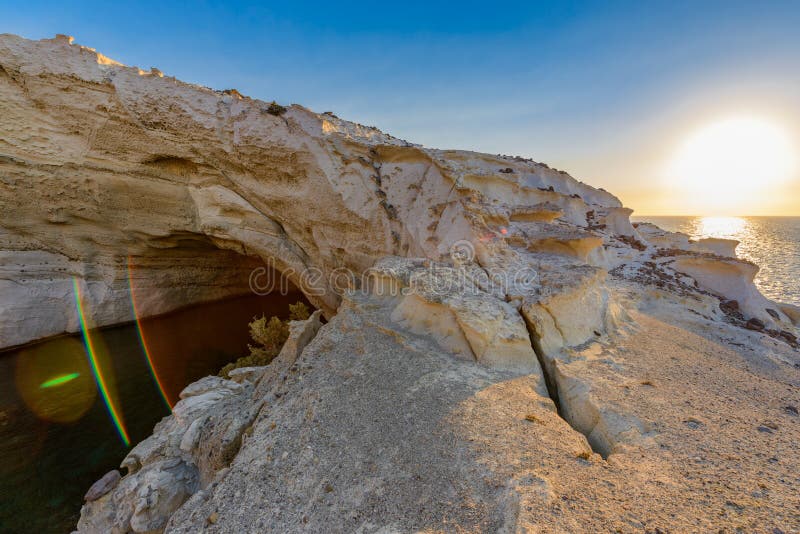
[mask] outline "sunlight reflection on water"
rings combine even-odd
[[[742,240],[744,233],[748,231],[748,223],[745,218],[737,217],[703,217],[699,219],[698,229],[695,233],[699,236],[706,237],[713,237]]]
[[[755,282],[766,296],[774,300],[800,305],[800,217],[635,217],[635,221],[644,221],[651,222],[666,230],[683,232],[693,239],[712,237],[738,240],[737,255],[761,266]]]

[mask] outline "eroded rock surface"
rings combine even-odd
[[[752,284],[757,267],[736,258],[734,241],[699,241],[645,224],[634,226],[618,198],[540,163],[526,159],[420,147],[378,131],[294,105],[288,108],[180,82],[157,71],[125,67],[64,37],[36,42],[0,35],[0,298],[0,347],[76,329],[75,286],[95,325],[130,320],[132,292],[142,316],[251,289],[252,272],[298,286],[321,311],[293,326],[285,348],[269,367],[237,370],[228,380],[210,376],[186,387],[173,411],[121,463],[127,474],[99,483],[81,512],[80,532],[365,532],[460,531],[504,532],[798,530],[797,461],[798,311],[767,299]]]
[[[164,532],[509,532],[694,531],[790,529],[799,525],[795,447],[797,416],[784,406],[798,406],[800,373],[785,362],[799,363],[796,351],[763,335],[747,354],[725,344],[729,335],[741,340],[741,328],[709,321],[690,330],[667,312],[657,317],[633,311],[635,322],[613,338],[567,350],[558,366],[560,393],[574,414],[573,426],[558,414],[552,401],[542,390],[539,373],[524,374],[458,358],[441,345],[438,333],[417,333],[392,319],[397,303],[384,297],[360,292],[347,296],[333,320],[321,328],[296,361],[268,369],[253,390],[248,384],[234,407],[219,402],[210,412],[230,417],[245,406],[260,406],[230,464],[210,466],[208,479],[168,517]],[[124,507],[110,499],[84,506],[83,516],[108,516]],[[756,347],[773,351],[767,360]]]

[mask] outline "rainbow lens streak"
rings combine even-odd
[[[110,396],[106,380],[99,365],[97,354],[88,329],[85,314],[82,303],[81,291],[79,283],[77,278],[73,278],[74,291],[81,330],[88,359],[97,384],[112,420],[117,430],[119,435],[126,447],[130,447],[130,440],[119,412],[117,408],[114,404]]]
[[[134,319],[136,324],[138,337],[154,380],[157,386],[162,398],[171,412],[172,405],[166,393],[163,383],[156,370],[152,357],[151,352],[146,341],[137,306],[133,287],[132,274],[132,263],[131,258],[129,255],[127,264],[129,291]]]

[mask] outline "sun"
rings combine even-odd
[[[776,123],[759,117],[731,117],[711,123],[693,132],[679,147],[667,167],[666,175],[672,188],[676,189],[686,201],[687,205],[710,213],[729,212],[745,209],[766,191],[772,190],[773,194],[780,194],[776,187],[791,179],[796,165],[791,139],[787,132]]]

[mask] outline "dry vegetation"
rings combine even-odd
[[[259,318],[254,318],[249,324],[250,335],[255,345],[247,344],[251,354],[240,358],[220,369],[219,376],[229,379],[229,372],[236,368],[264,366],[270,363],[280,352],[289,335],[289,321],[297,321],[309,319],[310,313],[308,307],[302,301],[289,306],[289,319],[284,321],[274,315],[268,319],[263,315]]]

